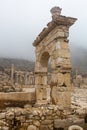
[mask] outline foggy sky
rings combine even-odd
[[[80,46],[84,48],[87,48],[87,36],[86,38],[87,30],[87,13],[86,15],[87,9],[87,2],[86,0],[82,1],[84,0],[0,0],[0,57],[6,57],[30,59],[33,59],[35,55],[34,53],[34,49],[35,49],[32,45],[32,43],[35,39],[36,37],[47,24],[47,23],[51,21],[51,17],[50,10],[53,6],[60,6],[62,9],[62,15],[78,18],[78,20],[70,29],[70,47],[75,46]]]

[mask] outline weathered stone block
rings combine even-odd
[[[64,84],[64,74],[60,73],[57,74],[58,81],[58,85],[61,86]]]
[[[47,85],[47,75],[45,74],[39,74],[35,76],[35,84],[38,85]]]
[[[46,125],[41,125],[40,128],[40,130],[49,130],[48,126]]]
[[[47,90],[47,101],[49,104],[51,99],[50,95],[51,89],[49,85],[46,90]]]
[[[40,122],[38,121],[33,121],[33,124],[37,127],[41,126],[40,125]]]
[[[64,88],[61,93],[58,88],[59,87],[54,86],[52,89],[52,100],[53,104],[59,105],[63,107],[70,107],[71,102],[70,98],[71,94],[69,91],[64,91]]]
[[[5,117],[5,113],[0,113],[0,119],[4,119]]]
[[[69,51],[69,44],[67,42],[61,41],[61,49],[63,49],[67,50],[68,49]]]
[[[61,45],[60,41],[57,41],[56,44],[56,50],[61,49]]]
[[[52,53],[55,49],[55,48],[54,44],[56,43],[52,42],[47,45],[45,50],[51,54],[52,54]],[[49,51],[50,49],[50,53]],[[45,42],[46,42],[46,41],[45,40]]]
[[[51,62],[51,67],[53,70],[56,69],[56,63],[55,59],[52,59]]]
[[[70,70],[71,66],[71,63],[69,58],[65,58],[59,57],[56,59],[56,66],[58,67],[67,68],[65,69],[69,68]]]
[[[27,129],[28,130],[37,130],[37,127],[33,125],[29,125]]]
[[[51,83],[56,83],[57,83],[58,79],[58,77],[56,73],[52,73],[51,78]],[[56,84],[56,85],[57,85],[58,84]],[[54,86],[55,86],[55,85],[54,84]]]
[[[65,85],[68,87],[70,87],[71,82],[71,78],[70,73],[66,73],[65,75],[64,73],[64,77]]]
[[[36,91],[36,95],[37,103],[40,104],[46,104],[47,102],[47,92],[46,88],[42,87],[41,89],[41,85],[40,87],[37,87]]]
[[[45,120],[40,124],[44,125],[48,125],[53,123],[53,120]]]
[[[28,102],[33,103],[35,102],[35,93],[31,92],[30,93],[28,92],[11,92],[9,93],[0,93],[0,106],[2,107],[6,107],[6,102],[9,102],[11,106],[12,103],[14,107],[15,103],[19,103],[17,105],[21,103],[21,105],[24,105],[26,102],[30,103]],[[23,102],[24,104],[22,104]],[[2,101],[3,101],[3,102],[2,103]],[[8,103],[8,105],[9,105],[9,104]]]
[[[67,125],[67,120],[65,119],[56,119],[58,120],[54,120],[54,128],[65,128],[68,124]]]
[[[10,112],[6,113],[6,119],[12,120],[14,117],[14,112]]]
[[[9,130],[9,128],[5,126],[1,128],[4,130]]]
[[[57,50],[56,51],[56,57],[69,58],[70,58],[70,51],[67,49],[68,50],[62,49],[61,50],[59,49]]]

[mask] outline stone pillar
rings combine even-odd
[[[35,74],[35,82],[36,94],[37,104],[47,104],[47,73],[37,73],[39,74]]]
[[[12,64],[11,67],[11,81],[12,85],[14,81],[14,70],[15,72],[14,68],[14,64]]]
[[[35,78],[33,73],[30,73],[29,76],[29,83],[30,85],[34,85],[35,83],[34,78]]]
[[[19,73],[15,72],[15,84],[18,84],[18,74]]]
[[[27,85],[28,85],[28,75],[29,74],[25,73],[24,78],[24,84]]]

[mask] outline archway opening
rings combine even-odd
[[[47,73],[47,84],[50,84],[51,80],[51,71],[52,73],[51,64],[51,58],[49,53],[48,52],[44,52],[41,56],[40,58],[40,62],[42,70],[42,71]]]
[[[48,52],[44,52],[41,57],[40,62],[42,67],[48,67],[48,63],[50,56]]]
[[[51,68],[51,58],[49,53],[47,52],[45,52],[41,55],[40,62],[42,68],[47,70],[47,72],[51,72],[52,71]]]

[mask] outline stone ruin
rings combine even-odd
[[[44,28],[33,43],[33,46],[35,46],[36,59],[34,72],[28,72],[16,71],[15,72],[13,64],[11,70],[10,77],[10,79],[8,75],[5,81],[4,79],[4,83],[3,86],[5,89],[0,91],[0,130],[84,130],[82,129],[87,130],[87,118],[86,111],[77,111],[73,108],[71,106],[71,93],[73,89],[72,87],[71,78],[71,65],[70,58],[69,39],[68,41],[69,33],[69,28],[74,24],[77,19],[75,18],[68,17],[64,16],[61,15],[61,11],[62,9],[58,7],[55,7],[51,9],[52,17],[52,21],[47,24],[47,27]],[[10,86],[9,91],[6,90],[6,80],[8,79]],[[50,59],[51,68],[51,72],[49,75],[48,70],[48,65]]]
[[[65,107],[70,107],[70,102],[71,84],[71,68],[70,55],[69,42],[68,38],[69,34],[69,29],[71,25],[73,25],[76,20],[75,18],[67,17],[61,15],[61,9],[58,7],[56,7],[51,9],[52,16],[52,20],[51,22],[47,24],[47,27],[43,29],[43,30],[36,39],[33,44],[36,48],[36,53],[35,72],[35,83],[37,103],[42,104],[46,103],[45,104],[50,103],[58,105]],[[50,57],[51,71],[51,82],[49,86],[47,83],[47,71],[48,61]]]

